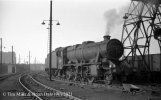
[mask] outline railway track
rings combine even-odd
[[[71,94],[57,90],[53,88],[47,86],[39,82],[32,77],[32,75],[26,74],[25,74],[20,77],[19,78],[19,82],[23,88],[27,91],[25,96],[28,96],[28,98],[36,99],[41,100],[56,100],[54,99],[59,100],[82,100],[78,98],[71,95]]]
[[[11,74],[8,74],[0,76],[0,81],[1,81],[9,77],[20,74],[21,73],[15,73]]]

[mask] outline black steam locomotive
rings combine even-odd
[[[90,83],[98,80],[102,80],[108,84],[110,84],[113,79],[113,75],[114,73],[118,73],[120,66],[120,62],[119,60],[122,55],[123,55],[124,51],[123,45],[119,40],[115,39],[110,39],[110,36],[104,36],[104,41],[98,42],[88,41],[84,42],[81,44],[73,45],[75,46],[60,47],[56,49],[52,53],[52,75],[56,77],[61,77],[69,80],[84,81],[90,82]],[[48,55],[45,62],[46,64],[46,69],[45,69],[48,73],[49,69],[49,53]]]

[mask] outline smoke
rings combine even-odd
[[[129,1],[128,3],[118,9],[114,8],[109,10],[104,13],[105,20],[106,22],[105,35],[110,35],[110,33],[111,33],[115,30],[117,30],[117,27],[121,26],[121,24],[122,26],[124,21],[123,17],[125,14],[126,13],[129,11],[127,10],[132,11],[133,9],[129,9],[130,3]],[[147,7],[143,7],[142,3],[143,4],[146,4],[147,3],[151,6],[155,5],[153,4],[157,5],[161,4],[161,0],[146,0],[143,2],[138,1],[140,0],[136,1],[138,0],[134,1],[137,3],[140,2],[138,6],[139,7],[134,9],[141,9],[140,10],[140,14],[142,14],[144,10],[144,13],[147,13],[148,8]]]
[[[109,35],[112,31],[115,31],[113,30],[117,27],[115,26],[123,25],[124,19],[123,21],[123,17],[127,11],[129,7],[129,4],[120,8],[119,9],[118,11],[116,8],[112,9],[109,10],[104,13],[104,15],[106,22],[106,26],[105,35]]]
[[[118,22],[120,20],[118,20],[120,16],[119,15],[116,9],[112,9],[104,13],[105,19],[107,21],[106,26],[106,35],[109,35],[112,30],[113,30],[115,26]]]

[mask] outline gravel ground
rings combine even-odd
[[[130,93],[123,93],[122,91],[114,89],[102,87],[94,86],[81,85],[81,86],[79,85],[71,84],[58,81],[49,81],[47,77],[47,76],[48,75],[43,73],[43,76],[39,77],[35,77],[36,79],[46,85],[56,89],[59,90],[69,93],[72,93],[72,95],[84,100],[161,100],[161,96],[159,92],[159,95],[153,95],[153,92],[146,91],[142,91],[144,92],[134,94]]]
[[[22,100],[25,98],[20,95],[23,93],[24,93],[23,90],[18,82],[18,77],[19,79],[20,73],[19,75],[15,75],[8,78],[2,81],[0,81],[0,100]]]

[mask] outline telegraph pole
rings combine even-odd
[[[55,25],[60,25],[60,24],[58,20],[52,20],[52,0],[50,2],[50,19],[48,20],[44,20],[42,23],[43,26],[45,23],[44,21],[49,21],[50,23],[49,24],[49,28],[47,29],[50,29],[49,38],[49,79],[51,82],[51,76],[53,75],[51,75],[52,61],[52,21],[57,21],[57,24]]]
[[[49,56],[50,60],[49,58],[49,75],[50,73],[49,78],[51,82],[51,73],[52,59],[52,0],[50,2],[50,21],[49,19],[50,23],[50,42],[49,40],[50,44],[49,47],[50,45],[49,54],[50,52]]]
[[[1,39],[1,67],[2,65],[2,37]]]
[[[2,71],[2,37],[1,39],[1,59],[0,70],[0,74]]]
[[[13,57],[13,45],[12,48],[12,66],[14,64]]]
[[[29,52],[29,68],[30,66],[30,50]]]
[[[19,56],[19,63],[20,65],[20,61],[21,57],[20,59],[20,53]]]

